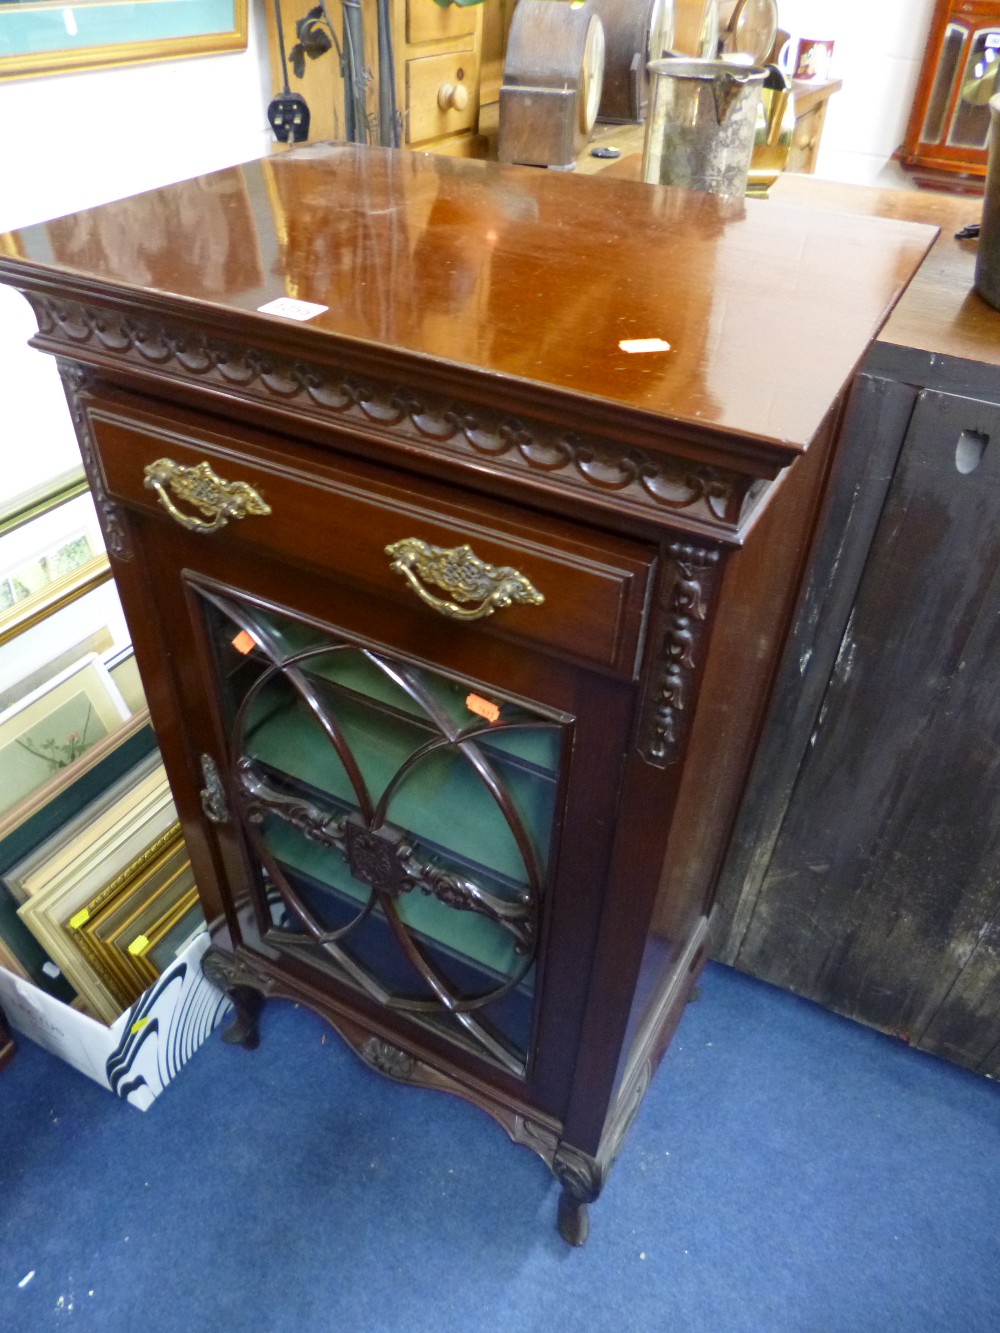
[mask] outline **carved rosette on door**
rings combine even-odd
[[[256,900],[267,944],[330,970],[386,1008],[405,1013],[519,1077],[525,1075],[531,1042],[536,954],[552,848],[562,753],[570,719],[496,694],[481,698],[471,684],[428,670],[241,597],[196,585],[216,665],[230,745],[228,780],[233,809],[257,867]]]

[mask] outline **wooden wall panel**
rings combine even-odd
[[[986,943],[1000,904],[996,869],[1000,850],[1000,514],[1000,407],[924,390],[917,406],[807,757],[802,766],[754,911],[734,961],[745,970],[917,1043],[922,1040],[973,1066],[988,1060],[996,1039],[977,1032],[974,1046],[960,1035],[990,1001],[990,958],[994,993],[1000,978],[997,955]],[[989,441],[978,467],[965,473],[956,466],[956,445],[964,433],[966,453],[975,454],[976,441]]]

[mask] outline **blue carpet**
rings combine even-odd
[[[368,1071],[314,1015],[284,1002],[264,1006],[261,1049],[252,1053],[226,1047],[215,1034],[147,1114],[134,1110],[24,1040],[0,1083],[0,1329],[10,1333],[61,1328],[123,1333],[216,1330],[220,1333],[492,1332],[801,1330],[805,1333],[995,1332],[1000,1326],[1000,1088],[734,972],[713,965],[688,1012],[592,1214],[591,1238],[583,1250],[567,1248],[553,1229],[557,1188],[543,1165],[475,1109],[441,1094],[400,1087]]]

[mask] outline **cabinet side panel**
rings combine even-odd
[[[713,957],[731,965],[735,960],[752,913],[801,763],[805,755],[884,501],[917,393],[910,386],[862,375],[856,383],[837,450],[818,536],[796,612],[793,631],[785,649],[753,767],[720,880],[713,922]]]
[[[710,907],[720,862],[745,785],[748,768],[801,581],[831,456],[831,446],[840,413],[839,404],[810,450],[784,477],[780,489],[744,544],[728,559],[670,836],[653,919],[652,935],[684,940]]]

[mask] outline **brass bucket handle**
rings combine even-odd
[[[385,547],[385,553],[392,557],[391,569],[402,576],[421,600],[440,614],[450,619],[473,621],[488,617],[498,610],[513,605],[538,605],[544,602],[544,597],[523,574],[509,566],[498,567],[481,560],[467,544],[451,549],[435,547],[418,538],[406,538]],[[429,583],[447,593],[453,600],[441,599],[428,590],[424,583]]]
[[[206,461],[191,467],[180,465],[168,458],[162,458],[144,468],[144,485],[155,492],[160,503],[173,519],[188,530],[206,533],[215,531],[226,525],[230,519],[237,520],[250,515],[264,516],[271,513],[271,509],[247,482],[228,482],[217,476]],[[168,489],[178,498],[191,504],[211,521],[184,513],[174,504]]]

